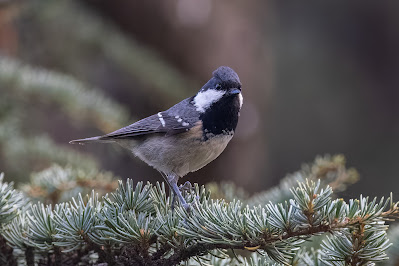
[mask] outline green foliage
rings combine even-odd
[[[288,175],[282,180],[278,186],[274,187],[267,191],[256,194],[248,199],[247,202],[252,206],[266,202],[272,201],[275,202],[283,202],[291,198],[291,188],[297,184],[297,182],[305,182],[306,179],[316,181],[320,179],[320,185],[325,186],[329,185],[334,191],[338,192],[346,189],[347,186],[356,182],[359,178],[357,171],[353,168],[347,168],[345,157],[342,155],[337,155],[331,156],[328,155],[324,156],[317,156],[313,163],[303,165],[300,171]]]
[[[69,204],[63,205],[67,208],[61,208],[61,212],[54,212],[55,216],[54,219],[58,226],[57,231],[54,237],[55,238],[54,245],[64,248],[66,253],[80,248],[86,244],[88,240],[87,236],[91,234],[94,230],[94,226],[96,225],[96,213],[101,212],[102,204],[98,200],[98,196],[93,192],[86,203],[85,203],[80,193],[78,199],[72,198],[72,200]]]
[[[348,205],[344,204],[343,208],[349,221],[352,226],[338,232],[323,242],[322,246],[325,251],[323,258],[334,265],[345,265],[345,263],[352,265],[356,265],[364,261],[368,263],[382,261],[388,259],[385,252],[390,245],[386,233],[388,227],[384,222],[384,216],[381,215],[387,207],[390,201],[385,201],[382,199],[377,203],[375,198],[371,203],[368,199],[361,196],[359,200],[351,200]],[[397,208],[397,204],[393,206],[390,206],[390,210]]]
[[[26,239],[26,244],[36,248],[40,251],[48,251],[54,248],[53,243],[55,239],[54,237],[57,232],[57,225],[55,219],[56,213],[62,212],[66,204],[56,205],[53,211],[51,204],[46,206],[41,203],[31,205],[31,209],[28,213],[28,229]]]
[[[40,201],[49,204],[54,204],[67,201],[72,197],[77,195],[80,193],[84,195],[90,193],[92,189],[95,189],[101,196],[113,191],[116,189],[118,184],[115,177],[109,172],[101,172],[95,169],[90,170],[73,168],[69,166],[65,167],[62,167],[54,163],[52,166],[42,171],[31,174],[29,183],[22,184],[20,187],[22,191],[26,193],[33,201]]]
[[[388,260],[389,247],[393,244],[388,240],[386,220],[397,218],[399,211],[398,204],[389,199],[373,200],[364,197],[346,202],[341,199],[333,199],[333,189],[328,185],[323,188],[321,180],[306,179],[290,189],[292,198],[281,203],[265,202],[256,206],[245,205],[239,200],[227,201],[223,199],[213,199],[208,190],[195,184],[191,191],[185,191],[183,195],[193,208],[188,212],[178,205],[173,213],[170,207],[170,199],[166,194],[164,183],[151,184],[135,183],[128,179],[126,183],[120,182],[115,191],[100,198],[94,191],[86,198],[79,194],[68,202],[51,205],[36,203],[20,211],[11,211],[6,208],[0,209],[0,216],[5,221],[0,234],[13,250],[11,254],[15,261],[23,262],[34,261],[47,264],[74,265],[80,263],[106,263],[110,265],[269,265],[367,265]],[[39,173],[36,182],[52,186],[59,181],[49,182],[49,176],[54,175],[64,182],[69,179],[60,176],[70,176],[73,171],[69,168],[54,166],[47,172]],[[13,190],[11,185],[3,183],[0,195],[20,207],[26,204],[20,192]],[[308,248],[304,246],[305,241],[319,235],[327,235],[321,244]]]
[[[14,219],[20,212],[22,212],[27,202],[25,197],[21,192],[17,191],[13,188],[13,183],[9,183],[3,182],[4,175],[2,172],[0,175],[0,227],[8,223]]]
[[[0,57],[0,83],[4,88],[6,93],[10,95],[14,101],[24,101],[24,98],[31,97],[40,97],[40,102],[51,102],[55,104],[67,114],[74,118],[85,119],[92,118],[99,128],[107,131],[115,128],[126,122],[128,118],[126,110],[103,95],[98,90],[91,88],[79,81],[69,76],[48,70],[32,67],[17,61],[17,60],[5,57]]]
[[[106,21],[88,8],[77,1],[63,0],[56,3],[51,1],[31,1],[27,6],[25,11],[30,23],[36,24],[38,31],[47,33],[41,38],[49,51],[45,51],[60,60],[59,64],[75,76],[80,76],[82,71],[81,66],[76,66],[76,60],[70,60],[68,54],[76,58],[88,58],[96,51],[112,64],[126,72],[138,82],[145,85],[163,98],[175,100],[187,96],[187,88],[198,88],[199,84],[191,80],[153,50],[141,44],[131,36],[128,37],[109,21]],[[61,27],[63,31],[63,37],[68,40],[68,45],[64,46],[64,41],[59,39],[54,32],[58,32]]]
[[[88,170],[97,168],[97,163],[93,158],[84,155],[62,145],[57,145],[48,135],[39,132],[34,114],[39,111],[26,99],[35,99],[44,106],[54,105],[74,120],[78,117],[82,122],[85,118],[92,120],[100,129],[107,131],[125,124],[128,117],[125,109],[84,84],[71,77],[52,71],[31,67],[11,58],[0,57],[0,86],[2,90],[2,97],[0,97],[0,144],[2,152],[0,154],[5,164],[20,179],[32,170],[48,166],[53,163],[68,164]]]

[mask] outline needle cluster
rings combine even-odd
[[[179,206],[172,212],[164,183],[149,184],[135,183],[129,179],[125,182],[120,181],[115,191],[100,198],[94,191],[85,197],[79,195],[66,202],[50,205],[35,202],[27,206],[26,198],[10,184],[2,182],[0,187],[1,259],[12,265],[19,263],[25,265],[43,264],[52,265],[94,265],[102,263],[106,265],[176,265],[184,263],[210,265],[367,265],[388,260],[387,251],[391,244],[387,236],[387,220],[397,218],[399,214],[399,205],[390,198],[378,200],[362,197],[346,202],[342,199],[334,199],[333,189],[318,179],[305,178],[305,182],[299,182],[291,188],[291,199],[276,203],[271,202],[255,205],[238,200],[212,199],[208,190],[195,184],[193,189],[184,193],[185,200],[193,206],[189,212]],[[325,236],[320,245],[306,248],[308,241],[318,236]]]

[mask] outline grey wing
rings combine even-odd
[[[132,138],[145,135],[157,133],[163,133],[166,135],[172,135],[182,133],[192,129],[198,129],[199,122],[199,114],[192,102],[193,96],[184,100],[167,110],[140,120],[128,126],[105,135],[82,139],[79,139],[70,141],[71,145],[76,143],[83,144],[93,142],[112,142],[117,139]]]
[[[100,138],[103,140],[119,138],[127,138],[156,133],[164,133],[168,135],[173,135],[187,131],[196,125],[199,119],[199,115],[195,108],[191,103],[192,97],[186,99],[167,110],[140,120],[130,125],[103,136]]]
[[[159,113],[151,116],[138,121],[128,126],[115,131],[105,135],[100,138],[104,140],[109,139],[115,139],[128,138],[150,134],[157,133],[164,133],[170,135],[176,134],[187,131],[195,125],[180,120],[174,116],[167,115],[164,111]]]

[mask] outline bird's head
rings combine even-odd
[[[196,110],[201,113],[204,113],[210,109],[213,105],[217,105],[221,104],[226,106],[237,105],[238,107],[238,111],[240,110],[243,102],[243,98],[241,92],[241,85],[240,80],[237,74],[234,70],[226,66],[222,66],[213,72],[213,76],[201,89],[196,95],[193,99],[193,103],[196,107]]]

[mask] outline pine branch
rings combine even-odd
[[[55,162],[64,165],[68,164],[85,169],[97,168],[97,162],[91,157],[85,156],[72,149],[57,144],[45,134],[34,134],[35,129],[30,122],[34,120],[30,113],[30,104],[25,101],[34,97],[40,102],[55,104],[75,121],[76,117],[81,120],[90,119],[103,131],[111,131],[127,123],[128,117],[126,110],[118,104],[108,99],[96,90],[89,88],[83,83],[69,76],[43,69],[35,68],[24,64],[14,59],[0,56],[0,86],[3,90],[0,99],[0,142],[1,150],[6,152],[1,152],[1,156],[14,174],[22,176],[33,169],[44,168]]]
[[[282,236],[266,237],[257,241],[259,242],[252,242],[232,244],[222,243],[217,243],[213,244],[209,243],[205,244],[202,243],[193,245],[185,249],[178,250],[176,253],[167,259],[159,261],[157,261],[154,257],[154,261],[159,265],[176,265],[183,261],[196,256],[200,256],[207,253],[212,250],[226,249],[232,249],[247,250],[254,251],[258,249],[263,250],[269,249],[271,244],[278,242],[283,242],[284,240],[288,240],[292,238],[303,239],[303,237],[307,238],[312,235],[329,232],[332,230],[342,228],[348,224],[342,224],[339,226],[330,227],[328,226],[322,225],[286,234]]]
[[[79,196],[66,203],[56,204],[53,209],[50,205],[34,204],[25,212],[19,213],[4,226],[1,234],[15,250],[20,250],[16,259],[28,262],[34,259],[50,265],[69,265],[73,262],[93,260],[93,252],[98,255],[94,258],[94,263],[100,263],[132,265],[175,265],[187,261],[204,261],[209,260],[217,262],[234,260],[223,250],[241,250],[245,252],[257,252],[262,255],[254,255],[249,259],[233,253],[235,258],[249,265],[260,265],[273,261],[277,264],[299,264],[318,265],[322,263],[329,265],[363,265],[387,260],[386,252],[390,246],[386,231],[388,227],[384,221],[398,218],[399,210],[398,204],[391,199],[371,200],[362,196],[357,200],[351,200],[347,203],[341,199],[332,200],[333,189],[328,186],[323,188],[320,181],[305,180],[291,189],[292,197],[288,202],[251,207],[238,201],[213,200],[206,189],[195,184],[193,190],[182,194],[192,206],[192,210],[188,212],[178,205],[174,213],[170,210],[170,198],[166,196],[165,185],[159,183],[155,185],[139,183],[135,185],[129,179],[125,184],[120,182],[116,191],[100,199],[94,192],[86,198]],[[327,238],[317,250],[305,251],[302,247],[304,241],[315,235],[327,235]]]
[[[256,194],[245,201],[250,205],[254,206],[267,203],[270,201],[277,202],[283,202],[291,198],[291,188],[297,184],[297,182],[305,182],[306,179],[316,181],[320,178],[322,187],[328,185],[336,192],[345,190],[347,186],[357,182],[359,175],[355,169],[346,167],[346,161],[344,155],[333,155],[335,156],[326,155],[324,156],[319,156],[311,163],[303,165],[300,171],[288,175],[282,179],[279,185],[269,190]]]
[[[0,227],[1,227],[7,224],[17,217],[20,212],[24,211],[27,201],[23,194],[13,188],[13,183],[3,182],[4,174],[0,172]]]
[[[101,196],[102,196],[113,191],[117,188],[118,184],[115,177],[109,172],[101,172],[92,167],[91,170],[73,168],[69,166],[63,167],[56,164],[40,172],[32,173],[30,178],[30,182],[20,186],[21,190],[27,194],[32,200],[42,202],[48,204],[54,204],[67,201],[73,197],[75,197],[80,193],[84,195],[89,193],[94,189]]]
[[[42,101],[45,99],[49,102],[55,103],[74,119],[78,118],[83,119],[91,118],[99,128],[106,132],[119,127],[127,122],[128,118],[127,112],[124,108],[110,100],[100,93],[98,89],[94,89],[90,88],[85,84],[69,76],[53,71],[32,67],[10,58],[4,57],[0,57],[0,86],[5,89],[3,96],[11,95],[14,101],[22,101],[22,105],[26,98],[37,97]]]

